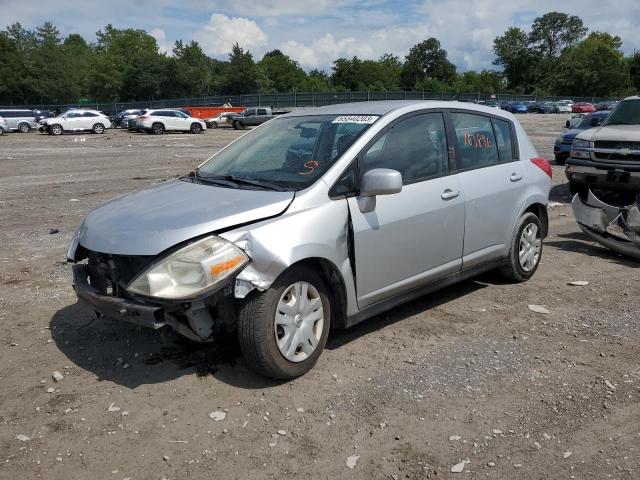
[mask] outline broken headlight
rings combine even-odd
[[[150,297],[166,299],[186,299],[218,286],[248,263],[249,259],[245,253],[235,245],[216,236],[211,236],[195,242],[173,253],[153,264],[130,283],[127,290],[132,293]]]

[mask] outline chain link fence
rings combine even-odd
[[[395,100],[441,100],[475,102],[492,100],[501,101],[555,101],[565,99],[570,99],[576,102],[583,101],[595,103],[608,100],[617,100],[612,98],[587,97],[518,95],[510,94],[459,93],[439,92],[411,91],[360,91],[358,92],[302,92],[234,95],[222,95],[190,98],[122,102],[108,102],[86,103],[20,105],[4,106],[0,108],[23,108],[58,111],[57,112],[76,107],[92,108],[112,114],[128,109],[157,108],[173,108],[195,106],[219,106],[227,103],[237,107],[269,106],[275,108],[300,108],[345,103],[368,101]]]

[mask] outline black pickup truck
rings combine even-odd
[[[234,119],[232,124],[235,129],[243,129],[252,126],[257,126],[279,115],[289,113],[285,111],[277,112],[273,112],[270,107],[251,107],[243,111]]]

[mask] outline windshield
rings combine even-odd
[[[591,123],[593,119],[597,119],[597,118],[601,119],[604,117],[601,115],[588,115],[584,117],[583,117],[580,121],[575,128],[578,129],[589,129],[593,127],[595,127]]]
[[[312,116],[282,117],[268,122],[261,127],[249,133],[213,157],[198,170],[196,178],[205,181],[234,182],[238,180],[252,180],[255,187],[257,181],[286,190],[300,190],[309,186],[324,174],[347,149],[378,117],[369,115],[316,115]],[[241,185],[237,182],[226,185],[231,187]],[[247,189],[247,182],[242,182],[242,187]]]
[[[626,100],[619,103],[615,109],[611,112],[604,125],[640,125],[640,99],[636,99],[632,100]]]

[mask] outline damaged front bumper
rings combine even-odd
[[[574,215],[579,226],[589,237],[612,250],[640,261],[640,194],[636,199],[636,203],[623,207],[613,206],[601,201],[590,190],[586,202],[580,198],[579,194],[575,195],[572,201]]]
[[[104,293],[90,284],[88,268],[86,264],[74,264],[73,269],[73,287],[80,302],[94,312],[98,318],[106,318],[119,320],[156,330],[166,326],[171,328],[178,333],[194,341],[201,342],[209,342],[214,340],[214,334],[222,329],[228,329],[236,320],[232,286],[233,282],[204,298],[194,301],[164,301],[153,304],[142,299],[122,298]]]

